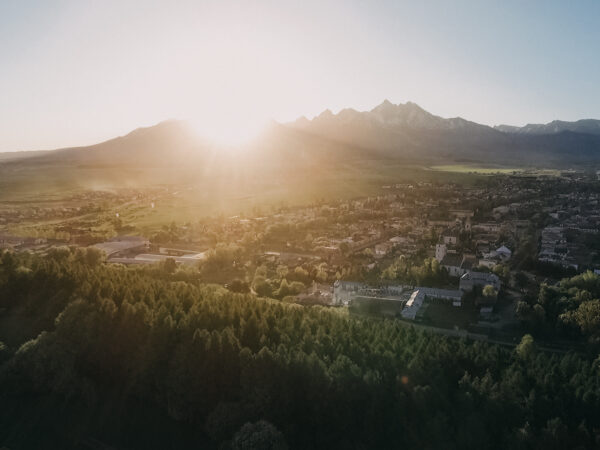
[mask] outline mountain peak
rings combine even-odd
[[[418,129],[450,129],[463,128],[467,126],[476,126],[477,124],[459,118],[449,119],[444,119],[428,112],[415,103],[409,101],[404,104],[394,104],[386,98],[381,103],[369,111],[360,111],[350,108],[341,109],[336,115],[328,108],[311,120],[299,118],[292,125],[304,129],[314,126],[321,127],[333,123],[340,125],[377,126],[389,129],[409,128]]]
[[[361,117],[361,113],[351,108],[346,108],[342,110],[337,114],[337,118],[343,121],[350,121],[358,119]]]
[[[310,120],[305,117],[307,116],[302,115],[294,122],[294,126],[298,127],[299,128],[305,128],[309,126],[310,126]]]
[[[411,111],[426,112],[417,104],[408,100],[405,104],[399,103],[400,104],[395,104],[386,99],[384,101],[371,110],[371,112],[381,112],[385,111],[388,112]]]
[[[330,109],[327,109],[317,116],[317,118],[321,119],[326,118],[330,118],[334,117],[334,115]]]
[[[409,101],[407,101],[404,106],[408,108],[415,109],[419,110],[424,111],[419,105],[413,102]]]
[[[395,105],[386,100],[369,112],[369,114],[374,121],[386,127],[396,127],[401,126],[419,128],[438,128],[442,126],[443,119],[437,117],[424,110],[415,103],[409,102],[402,104],[402,103]]]
[[[391,111],[395,109],[395,108],[400,105],[395,105],[388,100],[386,98],[384,101],[372,109],[371,112],[375,112],[380,111],[380,112],[387,111]]]

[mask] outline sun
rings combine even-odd
[[[268,121],[266,119],[254,116],[250,114],[245,115],[233,114],[225,114],[221,115],[214,114],[190,120],[190,123],[195,131],[201,138],[209,140],[218,145],[230,148],[239,148],[253,139],[258,136],[265,127]]]

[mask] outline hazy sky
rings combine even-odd
[[[345,107],[368,110],[386,98],[395,103],[414,101],[430,112],[446,117],[460,116],[486,124],[542,122],[558,119],[600,118],[600,1],[389,1],[201,1],[157,1],[97,0],[50,1],[0,0],[0,151],[53,148],[94,143],[170,118],[194,118],[208,130],[250,125],[271,118],[284,121],[317,114],[327,107],[335,111]]]

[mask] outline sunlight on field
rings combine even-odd
[[[521,172],[526,170],[522,168],[508,168],[490,167],[486,167],[463,165],[439,165],[437,166],[431,166],[430,169],[432,170],[449,172],[466,173],[494,174],[509,174]]]

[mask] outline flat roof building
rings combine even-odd
[[[404,309],[402,310],[401,315],[404,318],[410,320],[414,320],[424,301],[425,297],[424,293],[419,290],[415,290],[411,295],[410,299],[407,302]]]

